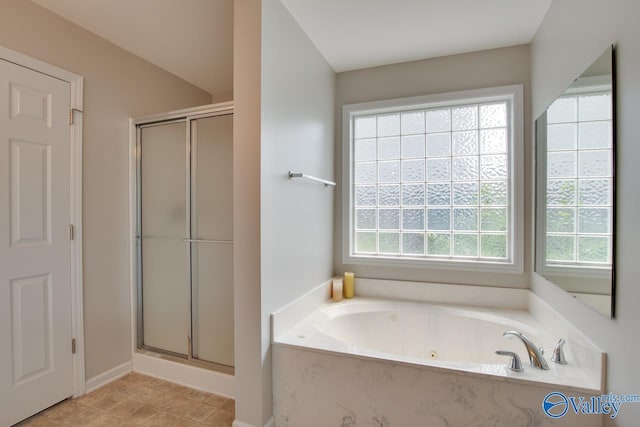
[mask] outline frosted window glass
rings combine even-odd
[[[592,208],[578,208],[578,232],[586,234],[605,234],[610,232],[610,227],[609,223],[610,219],[610,208]]]
[[[547,208],[547,232],[558,232],[571,233],[575,232],[575,208]]]
[[[379,253],[398,254],[400,251],[400,233],[393,233],[379,232]]]
[[[378,206],[400,206],[400,185],[395,184],[393,185],[380,185],[378,188]]]
[[[451,184],[447,183],[445,184],[427,184],[428,205],[451,205]]]
[[[375,138],[377,133],[376,130],[376,116],[367,116],[365,117],[359,117],[355,118],[354,123],[355,121],[354,130],[354,135],[356,139],[365,138]]]
[[[546,262],[563,264],[572,263],[607,263],[610,258],[611,215],[612,211],[612,144],[611,93],[601,92],[583,93],[560,98],[547,110],[547,207],[545,219],[547,233]]]
[[[377,248],[376,241],[376,237],[377,233],[373,232],[356,232],[356,251],[360,253],[375,253]]]
[[[423,158],[425,155],[425,135],[413,135],[409,136],[402,136],[402,158]]]
[[[578,131],[576,123],[563,123],[561,124],[557,124],[549,125],[547,129],[547,151],[568,150],[572,150],[576,148],[577,144]]]
[[[425,251],[425,237],[424,233],[403,233],[403,253],[411,255],[424,255]]]
[[[576,202],[576,180],[568,179],[561,179],[559,180],[548,180],[547,185],[547,206],[563,206],[574,205]]]
[[[480,117],[480,128],[490,128],[507,127],[507,108],[506,103],[497,103],[493,104],[480,105],[479,109]]]
[[[610,264],[611,260],[610,256],[611,252],[611,239],[607,237],[579,236],[578,239],[578,261],[582,262]]]
[[[612,205],[612,179],[582,179],[578,181],[578,200],[581,205]]]
[[[400,159],[400,137],[388,137],[386,138],[378,138],[378,152],[377,159],[380,160]]]
[[[481,197],[481,205],[500,205],[504,206],[508,205],[507,182],[503,181],[499,181],[497,182],[485,182],[481,183],[480,193]]]
[[[379,115],[377,119],[377,127],[378,125],[377,134],[378,137],[395,136],[400,134],[400,114],[390,114],[388,115]]]
[[[557,99],[547,110],[547,123],[550,124],[559,123],[576,122],[578,117],[577,110],[577,97],[573,96],[574,97],[562,97]]]
[[[396,230],[400,229],[400,209],[379,209],[379,220],[378,229],[389,229]]]
[[[449,234],[441,234],[429,233],[427,236],[427,250],[428,254],[433,255],[450,255],[450,242],[451,238]]]
[[[438,158],[434,159],[427,159],[427,181],[443,181],[451,179],[451,160],[448,158]]]
[[[376,183],[376,163],[356,163],[355,168],[355,183],[357,184]]]
[[[354,118],[353,210],[355,253],[394,255],[414,257],[424,256],[504,259],[508,258],[507,234],[510,229],[510,138],[511,108],[508,102],[500,101],[388,112]],[[578,162],[574,153],[572,167],[574,181]],[[577,145],[577,131],[573,131],[572,149]],[[574,199],[577,192],[574,182]]]
[[[587,151],[580,151],[578,154],[579,159],[578,168],[578,174],[582,177],[607,177],[612,175],[612,165],[611,152],[608,150],[591,150]]]
[[[417,134],[425,134],[425,115],[424,111],[412,111],[408,112],[402,113],[401,118],[401,123],[402,135]]]
[[[356,229],[377,229],[377,209],[356,209]]]
[[[576,257],[575,250],[575,236],[548,235],[547,237],[546,254],[548,261],[575,261]]]
[[[480,150],[481,154],[507,153],[507,130],[503,128],[498,129],[489,129],[480,131]]]
[[[473,231],[478,231],[478,208],[458,208],[454,210],[454,230]]]
[[[605,120],[609,120],[612,118],[611,113],[611,97],[609,93],[602,93],[598,94],[591,94],[578,96],[578,120],[582,122],[584,121]]]
[[[465,106],[452,109],[452,130],[459,130],[478,129],[478,108],[476,104],[471,106]]]
[[[425,204],[425,188],[424,184],[407,184],[402,186],[402,204],[406,206],[420,206]]]
[[[579,123],[579,143],[578,145],[580,149],[593,149],[612,148],[612,138],[611,121],[599,121],[597,122],[587,122]]]
[[[454,234],[454,251],[453,255],[461,257],[474,257],[478,256],[478,235],[474,234]]]
[[[428,213],[427,218],[428,216],[427,230],[450,230],[451,209],[431,208],[427,210]]]
[[[440,133],[438,134],[431,134],[427,135],[427,156],[432,157],[436,157],[449,156],[451,152],[451,133]]]
[[[478,205],[478,183],[454,183],[453,186],[453,191],[454,205]]]
[[[402,181],[405,182],[424,181],[425,177],[425,161],[422,159],[418,160],[406,160],[402,161]]]
[[[506,155],[486,155],[484,156],[480,156],[481,179],[493,180],[502,179],[507,179],[508,173],[508,164]]]
[[[375,137],[370,139],[361,139],[355,141],[355,161],[376,161],[376,141]]]
[[[450,109],[437,109],[435,110],[427,110],[426,115],[426,129],[427,133],[447,132],[451,130],[451,124]]]
[[[424,230],[425,226],[425,213],[424,209],[404,209],[402,214],[403,216],[403,230]]]
[[[479,172],[479,159],[476,157],[457,157],[453,158],[453,173],[452,180],[458,181],[463,180],[477,180]]]
[[[452,135],[453,155],[472,155],[478,153],[478,131],[465,131],[463,132],[453,132]]]
[[[372,206],[376,206],[377,199],[376,197],[377,187],[372,185],[366,186],[356,186],[355,191],[355,207]]]
[[[378,162],[378,183],[392,183],[399,182],[400,174],[400,161],[388,161],[386,162]]]
[[[547,176],[550,178],[568,178],[575,177],[577,172],[576,157],[576,152],[572,151],[568,152],[549,152],[547,155]]]

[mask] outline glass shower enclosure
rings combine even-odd
[[[227,372],[233,372],[234,358],[233,273],[232,150],[233,110],[229,108],[220,110],[136,124],[137,196],[137,259],[138,275],[137,298],[137,348]]]

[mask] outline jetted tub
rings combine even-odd
[[[604,376],[602,372],[606,355],[577,334],[567,332],[567,325],[559,324],[551,331],[534,318],[526,305],[530,304],[539,317],[547,314],[558,317],[544,303],[527,290],[517,289],[482,288],[452,285],[430,285],[444,287],[444,291],[456,296],[435,302],[411,302],[379,298],[380,281],[360,280],[360,294],[372,295],[376,297],[358,297],[340,302],[325,301],[304,317],[304,301],[297,303],[297,320],[295,315],[296,303],[273,315],[273,344],[360,358],[388,361],[426,369],[493,378],[505,381],[559,386],[585,392],[602,392],[604,388]],[[503,332],[514,329],[520,331],[545,350],[545,357],[551,369],[545,371],[531,367],[524,344],[516,337],[503,337]],[[478,291],[487,293],[490,301],[492,293],[514,294],[505,308],[492,308],[455,303],[465,299],[464,294],[470,288],[477,295]],[[525,372],[515,372],[506,368],[509,358],[495,354],[497,349],[517,352],[521,359]],[[551,362],[552,348],[561,337],[567,339],[565,350],[567,366]],[[487,304],[476,297],[477,304]]]

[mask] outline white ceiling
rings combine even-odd
[[[552,0],[280,0],[337,72],[527,43],[531,41]],[[36,3],[160,67],[213,94],[232,93],[233,69],[233,0],[31,0]]]
[[[41,0],[32,0],[36,3],[140,57],[174,74],[212,94],[232,92],[233,66],[233,0]]]
[[[281,0],[294,18],[337,72],[501,47],[529,43],[533,37],[549,7],[552,0]]]

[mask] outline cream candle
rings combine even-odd
[[[332,300],[336,302],[342,301],[343,297],[343,279],[341,278],[334,278],[332,282],[332,291],[331,289]]]
[[[354,273],[352,272],[345,272],[344,277],[344,296],[349,299],[354,297]]]

